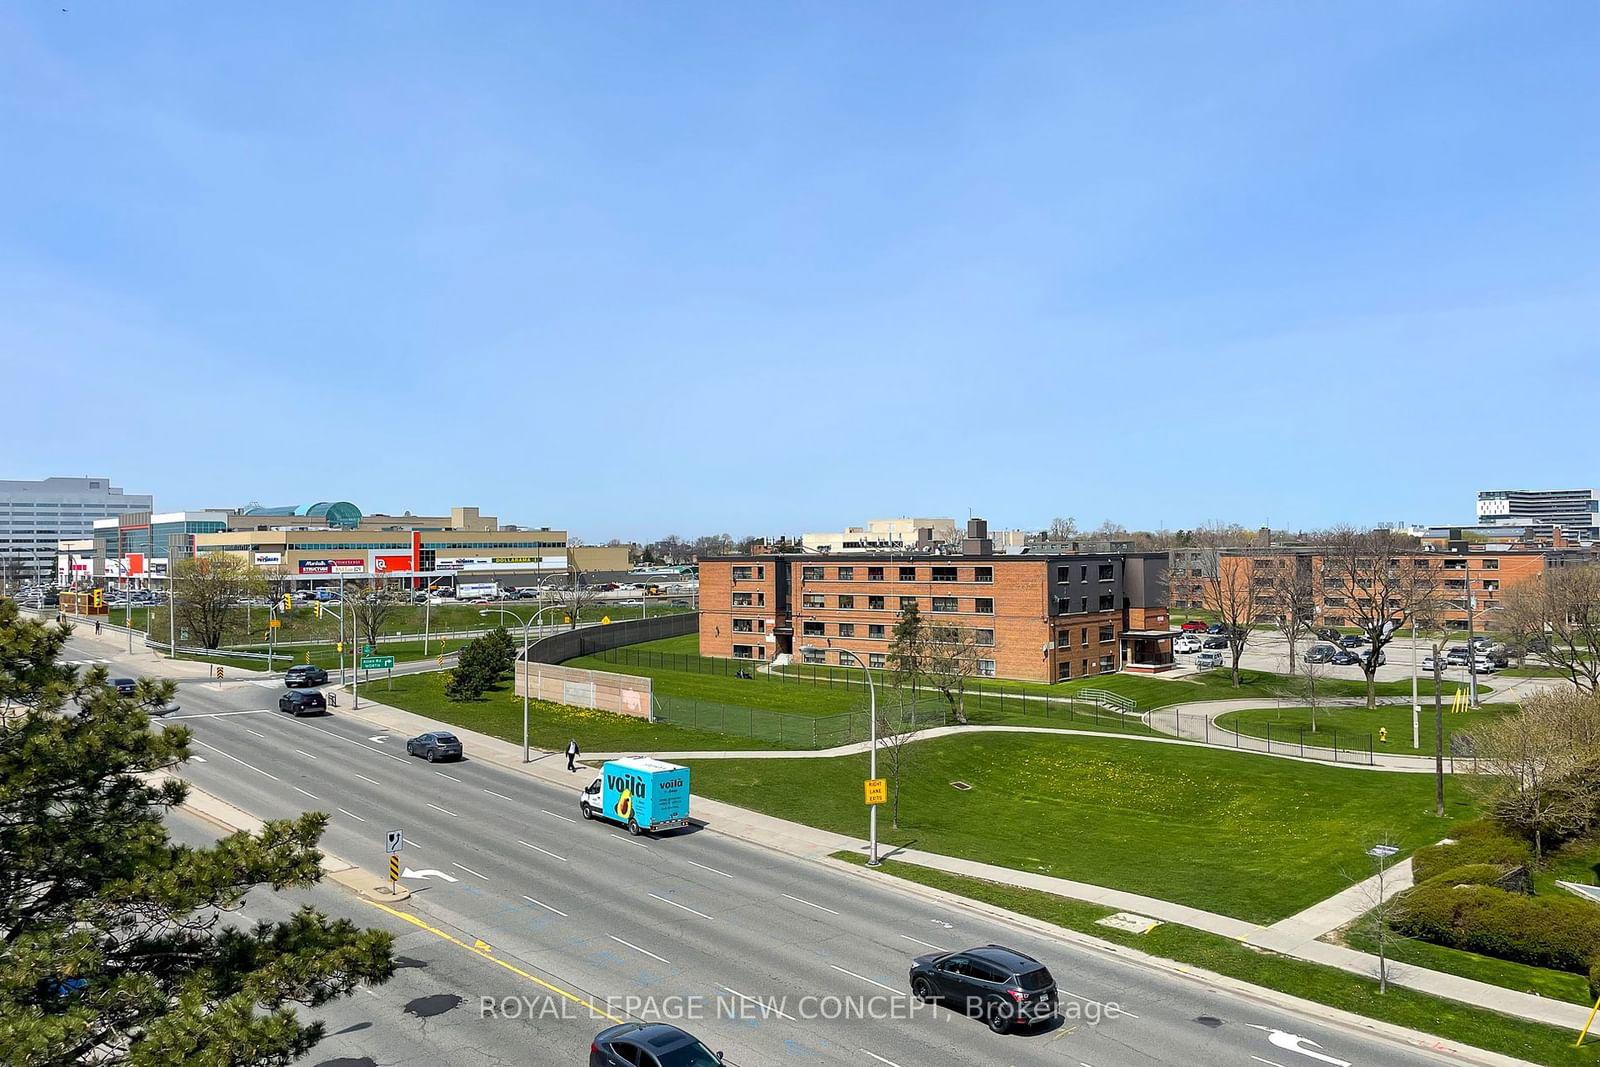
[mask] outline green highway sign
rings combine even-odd
[[[362,669],[380,669],[393,668],[395,664],[395,656],[365,656],[359,661]]]
[[[372,656],[374,652],[374,647],[369,644],[364,644],[362,648],[362,654],[365,656]]]

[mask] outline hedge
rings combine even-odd
[[[1592,965],[1589,974],[1589,989],[1590,995],[1596,998],[1597,1002],[1600,1002],[1600,958],[1597,958],[1596,962]]]
[[[1506,834],[1497,823],[1489,820],[1477,820],[1454,827],[1452,843],[1429,846],[1417,850],[1413,857],[1414,880],[1419,884],[1426,882],[1449,870],[1466,865],[1490,864],[1499,866],[1502,870],[1532,863],[1532,850],[1528,843]]]
[[[1459,887],[1444,878],[1417,886],[1396,898],[1392,924],[1399,933],[1429,942],[1507,960],[1595,977],[1593,967],[1600,959],[1600,910],[1591,902],[1573,897],[1532,897],[1480,885]]]
[[[1469,864],[1454,867],[1433,876],[1421,885],[1449,887],[1475,885],[1491,886],[1507,873],[1507,868],[1497,864],[1489,863]]]

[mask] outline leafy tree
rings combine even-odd
[[[470,641],[459,653],[456,667],[445,687],[446,696],[453,701],[477,700],[513,669],[516,661],[517,647],[504,627],[497,628]]]
[[[915,600],[900,610],[893,628],[887,654],[887,662],[892,673],[893,683],[897,689],[912,691],[913,704],[925,669],[928,651],[926,630]]]
[[[323,1037],[322,1023],[301,1023],[294,1005],[317,1006],[349,993],[358,982],[381,983],[393,972],[391,937],[303,908],[289,920],[240,929],[222,925],[219,909],[236,905],[253,886],[303,887],[320,878],[318,841],[328,818],[319,812],[266,823],[258,834],[238,833],[200,850],[170,843],[162,823],[162,813],[183,802],[188,785],[168,773],[188,758],[189,733],[179,726],[153,732],[146,710],[169,703],[174,683],[142,680],[134,697],[119,697],[100,668],[81,676],[59,659],[68,629],[20,618],[14,604],[0,600],[0,685],[7,713],[0,720],[0,1047],[8,1064],[42,1067],[71,1064],[285,1064],[303,1055]]]
[[[1541,862],[1548,843],[1580,835],[1595,827],[1600,813],[1600,697],[1573,689],[1542,691],[1528,698],[1518,712],[1500,717],[1472,730],[1471,738],[1479,772],[1468,777],[1472,788],[1479,792],[1497,821],[1532,840],[1536,859]]]
[[[376,583],[369,585],[358,585],[345,592],[344,607],[349,616],[354,634],[366,643],[376,649],[380,641],[384,627],[405,602],[401,592],[381,584]]]
[[[214,552],[179,561],[173,569],[175,585],[173,593],[175,611],[179,625],[188,630],[200,647],[211,649],[220,647],[226,635],[230,612],[240,600],[264,594],[268,585],[260,569],[240,556],[223,552]]]

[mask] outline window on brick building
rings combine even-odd
[[[900,581],[915,581],[917,576],[915,567],[900,567],[898,570]]]
[[[825,654],[824,650],[816,648],[804,648],[801,652],[803,661],[812,664],[821,664],[825,662]]]
[[[750,619],[742,619],[736,618],[732,620],[732,630],[737,633],[752,633],[755,631],[754,620]]]
[[[977,629],[973,631],[975,644],[982,646],[993,646],[995,643],[995,631],[992,629]]]
[[[751,580],[754,576],[754,568],[747,566],[736,566],[732,568],[732,577],[735,581],[740,580]]]
[[[932,600],[932,612],[951,613],[958,611],[958,598],[954,597],[934,597]]]
[[[884,567],[867,567],[867,581],[884,581]]]
[[[825,624],[820,621],[806,621],[802,623],[802,633],[806,636],[823,636],[825,633]]]
[[[881,669],[886,667],[886,654],[882,653],[869,653],[868,658],[868,666],[875,669]]]
[[[876,595],[867,597],[868,610],[883,610],[885,607],[885,597],[880,595]]]
[[[918,598],[903,596],[899,598],[899,610],[903,612],[908,609],[918,606]]]
[[[1056,579],[1057,583],[1068,583],[1071,579],[1070,566],[1061,566],[1057,568]]]
[[[855,637],[855,625],[848,623],[840,623],[838,626],[838,635],[841,637]]]
[[[869,624],[868,629],[868,637],[872,639],[884,639],[886,636],[886,627],[881,624]]]
[[[855,606],[855,599],[854,595],[838,595],[838,607],[843,610],[852,610]]]
[[[979,659],[977,662],[977,675],[983,677],[995,677],[996,673],[996,661],[992,659]]]
[[[1115,604],[1115,598],[1114,594],[1106,593],[1108,594],[1101,594],[1098,599],[1098,610],[1103,611],[1107,611],[1114,610]]]
[[[732,646],[732,657],[743,659],[753,658],[753,647],[746,644],[736,644]]]
[[[802,581],[819,581],[823,580],[824,574],[824,568],[819,566],[806,566],[802,568]]]
[[[837,570],[837,580],[842,581],[854,581],[854,568],[841,566]]]
[[[1109,563],[1098,564],[1098,581],[1110,581],[1114,580],[1114,565]]]
[[[1099,673],[1113,673],[1116,669],[1116,657],[1113,655],[1104,655],[1099,658]]]
[[[1098,631],[1098,639],[1101,644],[1109,643],[1115,640],[1114,626],[1110,625],[1101,625]]]
[[[1481,561],[1481,569],[1490,570],[1498,570],[1501,562],[1497,559],[1485,559]]]
[[[993,583],[993,570],[992,566],[980,566],[974,568],[974,574],[973,581],[981,583]]]
[[[825,601],[822,594],[803,594],[802,607],[810,609],[822,609],[825,605]]]
[[[754,594],[749,592],[736,592],[732,594],[732,602],[733,606],[754,606]]]
[[[995,610],[993,598],[984,597],[974,598],[974,612],[981,614],[993,614]]]
[[[954,567],[943,567],[937,566],[932,568],[932,581],[937,582],[954,582],[958,580],[958,568]]]
[[[1058,662],[1057,671],[1057,680],[1067,680],[1071,678],[1071,666],[1069,661],[1062,661]]]

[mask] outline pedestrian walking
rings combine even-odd
[[[566,749],[567,765],[569,772],[576,772],[575,760],[580,753],[580,749],[575,739],[571,739]]]
[[[94,632],[97,637],[101,634],[101,627],[102,625],[101,620],[96,619],[94,626]]]

